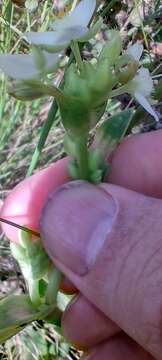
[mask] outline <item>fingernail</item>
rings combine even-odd
[[[101,249],[105,240],[110,232],[116,216],[116,203],[112,196],[99,187],[83,181],[73,181],[60,187],[58,190],[51,194],[42,212],[40,223],[40,230],[42,235],[45,248],[53,261],[58,260],[64,264],[68,268],[79,275],[85,275],[93,265],[97,256]]]

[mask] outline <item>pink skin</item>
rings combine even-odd
[[[77,207],[75,200],[78,204],[78,187],[76,183],[69,191],[63,187],[52,199],[52,208],[47,216],[49,205],[45,207],[43,219],[43,232],[47,237],[44,241],[47,250],[58,265],[81,292],[80,299],[68,307],[63,319],[64,332],[70,340],[84,347],[91,347],[96,345],[98,341],[107,339],[119,330],[114,322],[136,341],[134,342],[125,336],[115,337],[97,348],[88,358],[93,360],[104,359],[161,359],[161,327],[160,323],[161,315],[161,268],[161,233],[162,229],[161,220],[162,205],[161,201],[132,192],[125,189],[104,184],[99,189],[87,188],[86,184],[81,185],[81,196],[91,194],[90,199],[88,213],[97,207],[102,214],[108,218],[107,223],[114,226],[107,236],[103,225],[104,242],[101,238],[102,247],[94,238],[95,247],[88,238],[89,218],[85,212],[87,223],[86,227],[80,221],[81,231],[83,230],[82,241],[77,242],[77,236],[73,246],[67,245],[68,237],[72,228],[73,215],[69,222],[65,222],[64,233],[55,225],[55,236],[50,244],[49,225],[50,217],[52,212],[53,223],[62,217],[61,222],[67,216],[66,209],[70,206],[76,213],[83,210]],[[162,147],[162,131],[132,137],[123,142],[114,155],[112,165],[111,182],[153,197],[162,198],[162,189],[161,185],[162,173],[161,159]],[[50,193],[68,180],[66,168],[67,160],[63,160],[42,171],[18,185],[11,193],[7,199],[0,215],[21,224],[37,229],[42,208]],[[17,230],[5,225],[3,227],[8,237],[17,242]],[[88,328],[87,322],[89,315],[89,324],[93,323],[94,315],[98,334],[94,326]],[[113,352],[116,346],[121,349],[121,354]],[[87,316],[80,316],[80,307]],[[98,206],[100,197],[102,198],[102,206]],[[140,343],[146,351],[139,347],[136,342]],[[99,219],[96,211],[95,215],[98,222]],[[107,329],[103,329],[107,320]],[[53,206],[57,208],[57,216]],[[109,259],[105,258],[105,254],[108,254]],[[124,235],[121,237],[121,228]],[[66,263],[69,258],[71,263]],[[89,303],[84,299],[89,298]],[[70,229],[66,229],[67,223]],[[140,350],[142,356],[138,355]]]

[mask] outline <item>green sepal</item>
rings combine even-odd
[[[29,85],[22,81],[13,81],[8,88],[8,93],[12,96],[18,100],[25,101],[30,101],[35,100],[44,96],[46,95],[40,91],[39,86],[37,89]]]
[[[63,94],[60,89],[53,85],[49,85],[41,81],[35,80],[24,80],[22,81],[13,81],[9,87],[8,90],[9,94],[16,98],[16,99],[24,101],[31,101],[45,96],[49,96],[56,97],[57,100],[61,102],[65,100]]]

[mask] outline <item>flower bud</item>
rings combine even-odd
[[[109,60],[109,64],[112,65],[114,64],[120,55],[122,47],[122,42],[119,31],[114,30],[110,30],[108,33],[108,41],[106,45],[103,48],[101,52],[99,57],[99,61],[106,59]]]
[[[89,105],[90,101],[90,93],[88,89],[87,82],[87,78],[78,72],[78,70],[75,64],[72,64],[67,71],[65,82],[64,92],[67,96],[76,97],[74,98],[79,99],[80,102],[84,102],[84,104]]]
[[[133,79],[137,72],[139,65],[139,63],[131,57],[128,55],[124,55],[120,57],[115,66],[115,73],[120,84],[121,83],[122,85],[127,83],[128,82]]]
[[[114,84],[114,80],[112,72],[110,68],[109,60],[107,59],[103,59],[102,61],[100,60],[94,70],[93,78],[92,76],[90,80],[89,78],[89,83],[87,84],[91,90],[92,96],[92,100],[96,107],[100,105],[106,100],[108,96],[108,92],[111,91],[112,88]]]
[[[62,122],[69,136],[76,136],[80,138],[86,134],[88,134],[90,126],[90,112],[88,108],[84,103],[84,102],[76,98],[73,98],[69,96],[70,97],[66,97],[66,100],[60,103],[59,102],[60,115],[61,113]]]
[[[22,81],[15,81],[9,86],[8,90],[9,94],[16,98],[16,99],[24,101],[29,101],[34,100],[40,98],[45,95],[41,90],[41,88],[39,88],[39,85],[37,88]]]

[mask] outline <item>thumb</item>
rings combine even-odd
[[[113,185],[104,184],[97,186],[84,182],[76,181],[64,185],[51,195],[44,208],[41,218],[40,226],[45,248],[54,262],[86,297],[130,336],[140,344],[157,359],[161,359],[162,349],[161,335],[162,331],[162,213],[162,201]]]

